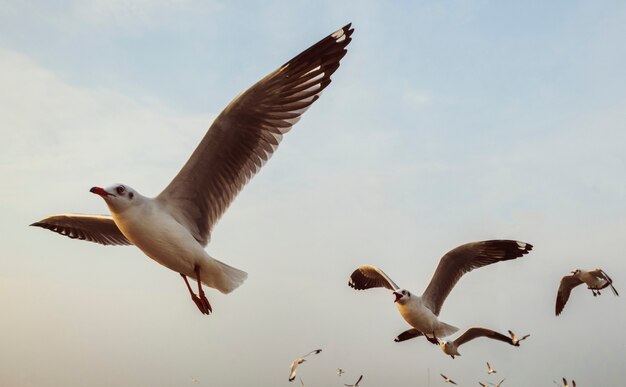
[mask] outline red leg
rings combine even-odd
[[[211,313],[212,312],[212,308],[202,288],[202,284],[200,278],[200,271],[199,266],[196,266],[195,269],[196,277],[198,285],[198,290],[200,299],[203,305],[208,312],[207,314]]]
[[[185,282],[190,294],[192,299],[200,311],[204,314],[209,314],[210,312],[204,305],[201,299],[197,296],[193,292],[188,282],[187,277],[183,274],[181,272],[180,276],[181,275]]]

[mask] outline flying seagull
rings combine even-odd
[[[592,292],[594,296],[600,295],[600,290],[610,287],[613,292],[616,296],[620,296],[615,288],[614,288],[612,279],[601,269],[597,269],[588,271],[577,269],[571,272],[573,274],[562,277],[557,294],[555,312],[557,316],[561,314],[573,288],[583,283],[585,283]]]
[[[337,371],[338,376],[340,376],[344,373],[346,372],[342,370],[344,369],[338,368]]]
[[[446,341],[442,341],[440,344],[442,351],[453,358],[461,355],[458,351],[458,347],[467,342],[480,337],[484,337],[504,342],[513,345],[512,340],[508,337],[502,334],[489,329],[474,327],[469,329],[456,339],[450,342]],[[491,368],[487,362],[488,370],[488,375],[497,372]]]
[[[496,387],[500,387],[501,385],[505,380],[506,379],[502,379],[499,383],[494,385]]]
[[[454,385],[458,384],[451,379],[444,375],[445,374],[440,373],[440,374],[446,383],[456,384]]]
[[[344,384],[344,386],[349,387],[358,387],[359,384],[363,377],[363,375],[361,375],[358,379],[355,384]]]
[[[486,362],[487,368],[488,375],[489,374],[497,373],[497,371],[490,366],[489,362]],[[511,340],[507,338],[507,342],[511,343]]]
[[[405,320],[412,328],[400,334],[394,341],[402,341],[417,337],[421,332],[433,344],[439,344],[437,337],[444,337],[456,332],[458,328],[442,322],[438,318],[442,306],[449,293],[462,276],[474,269],[498,262],[515,259],[528,253],[534,247],[530,244],[512,240],[491,240],[464,244],[450,251],[441,258],[438,266],[428,286],[420,298],[407,290],[401,288],[379,268],[369,265],[361,266],[354,271],[350,277],[348,285],[357,290],[382,287],[392,290],[395,297],[395,302],[400,313]]]
[[[510,340],[512,345],[520,347],[520,342],[524,340],[530,336],[530,334],[525,335],[519,339],[517,337],[513,331],[509,330],[508,331],[511,339]]]
[[[337,70],[351,40],[353,30],[349,23],[304,51],[259,81],[232,101],[215,120],[187,162],[166,188],[155,198],[145,197],[127,185],[117,184],[106,188],[94,187],[89,191],[102,197],[110,210],[112,216],[67,214],[50,216],[30,225],[45,228],[71,238],[85,240],[105,245],[135,245],[149,257],[181,275],[194,302],[203,314],[210,314],[212,308],[202,288],[202,284],[228,294],[244,282],[248,274],[208,255],[204,248],[209,241],[212,229],[239,192],[273,154],[283,137],[331,82],[331,75]],[[194,293],[186,277],[194,278],[198,285],[198,296]]]
[[[296,371],[299,364],[301,364],[307,360],[304,359],[310,355],[317,354],[319,354],[322,350],[323,349],[318,349],[313,351],[312,351],[305,355],[301,357],[296,358],[292,363],[291,365],[289,379],[290,382],[294,380],[296,376]]]
[[[569,385],[566,378],[563,377],[562,379],[563,383],[563,387],[569,387]],[[576,387],[576,383],[573,379],[572,382],[572,387]],[[559,384],[555,382],[557,385]]]
[[[480,386],[485,387],[489,386],[488,385],[487,383],[478,382]]]

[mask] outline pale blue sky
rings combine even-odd
[[[554,299],[560,277],[575,268],[604,267],[622,291],[626,270],[622,246],[626,224],[626,44],[626,5],[618,1],[589,2],[425,1],[420,2],[304,1],[245,2],[180,0],[25,2],[0,0],[0,155],[2,230],[0,297],[3,318],[0,333],[0,384],[15,386],[185,386],[197,378],[202,386],[285,386],[292,358],[319,347],[325,350],[298,371],[308,386],[340,386],[364,374],[363,386],[425,386],[429,368],[433,386],[443,385],[436,375],[442,371],[464,386],[501,379],[486,376],[484,363],[489,360],[509,386],[550,385],[562,376],[576,379],[579,386],[618,385],[624,380],[623,359],[626,341],[619,333],[626,320],[624,301],[607,293],[598,299],[577,288],[561,317],[553,317]],[[88,189],[123,181],[148,196],[156,195],[183,165],[212,120],[231,99],[273,69],[349,21],[355,25],[353,40],[332,84],[286,137],[274,157],[242,192],[215,229],[208,253],[250,273],[247,282],[228,297],[208,290],[215,312],[209,318],[197,312],[179,276],[148,259],[137,248],[107,247],[73,240],[25,226],[47,215],[61,212],[106,213],[106,205]],[[386,290],[356,292],[346,286],[349,274],[360,264],[378,264],[400,285],[419,293],[424,289],[441,255],[463,242],[511,237],[535,244],[535,250],[524,259],[479,270],[464,277],[445,303],[441,319],[462,329],[475,325],[532,334],[520,349],[478,340],[461,348],[462,357],[452,360],[424,340],[397,344],[392,339],[406,327]],[[337,366],[349,372],[338,379]]]

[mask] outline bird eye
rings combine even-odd
[[[406,291],[403,290],[402,293],[404,295],[406,295]]]
[[[132,199],[133,199],[134,195],[132,192],[129,192],[129,198]]]
[[[125,191],[125,187],[123,186],[119,186],[116,188],[116,192],[120,195],[123,195]]]

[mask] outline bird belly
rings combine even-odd
[[[457,328],[439,321],[437,316],[418,299],[415,299],[403,305],[397,303],[398,310],[407,323],[424,334],[432,337],[433,332],[438,337],[444,337],[454,333],[459,329]]]

